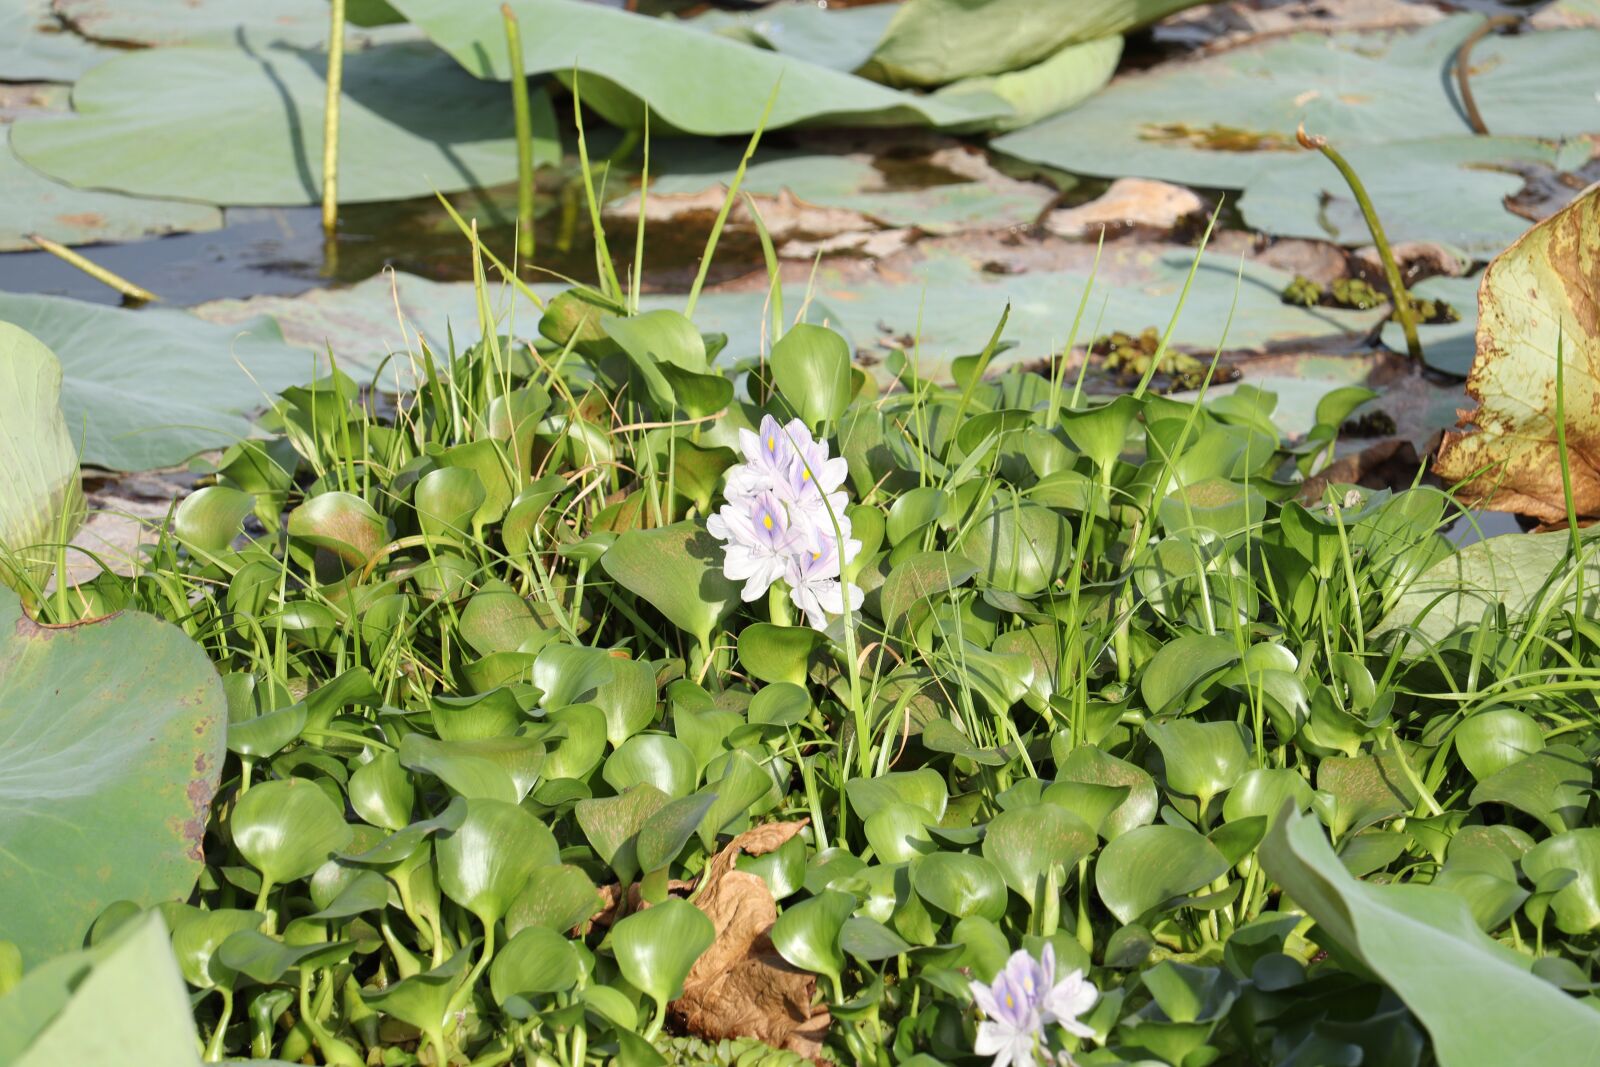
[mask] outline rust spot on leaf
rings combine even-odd
[[[65,225],[77,228],[91,229],[103,227],[107,221],[104,215],[97,212],[80,212],[63,214],[56,216],[56,220]]]

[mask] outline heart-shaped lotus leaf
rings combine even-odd
[[[180,503],[173,516],[173,533],[184,545],[204,559],[225,552],[239,532],[244,519],[255,509],[254,495],[222,485],[212,485],[201,488],[187,497]]]
[[[739,660],[745,671],[756,679],[770,683],[785,682],[797,685],[804,685],[811,655],[826,642],[824,635],[809,626],[782,626],[769,623],[754,623],[741,630],[738,640]]]
[[[1415,639],[1408,644],[1408,656],[1420,655],[1433,644],[1460,632],[1481,626],[1486,612],[1504,612],[1508,620],[1516,623],[1538,609],[1552,607],[1592,614],[1600,610],[1600,559],[1587,535],[1581,572],[1570,557],[1571,537],[1563,531],[1504,538],[1492,537],[1477,541],[1437,561],[1409,584],[1374,630],[1374,636],[1398,637],[1400,631],[1414,631]],[[1581,583],[1583,604],[1576,603],[1576,593]]]
[[[1312,790],[1310,784],[1299,774],[1286,768],[1253,768],[1238,778],[1229,791],[1223,805],[1223,818],[1230,822],[1262,816],[1274,822],[1287,801],[1292,800],[1295,811],[1304,811],[1312,802]]]
[[[1094,828],[1070,810],[1052,803],[1040,803],[1005,810],[989,821],[982,845],[983,855],[995,866],[1008,886],[1028,903],[1030,910],[1037,911],[1043,902],[1047,886],[1053,884],[1058,890],[1067,884],[1067,875],[1082,858],[1090,854],[1099,844]],[[1049,881],[1054,870],[1054,882]]]
[[[639,831],[635,847],[638,864],[643,872],[651,872],[667,866],[674,861],[700,825],[717,798],[714,793],[697,793],[670,801],[649,817]]]
[[[576,54],[584,101],[616,125],[637,126],[643,122],[644,101],[649,101],[652,121],[687,132],[711,136],[775,129],[814,119],[852,117],[897,125],[978,122],[1006,109],[988,94],[973,100],[949,100],[902,92],[789,55],[779,54],[669,19],[657,19],[617,9],[594,9],[571,0],[519,0],[512,4],[522,30],[523,61],[527,74],[553,72],[565,78],[573,75]],[[505,80],[511,77],[499,11],[464,7],[441,0],[404,0],[393,5],[476,76]]]
[[[91,921],[109,902],[127,899],[146,906],[187,895],[200,871],[201,839],[223,755],[224,698],[221,683],[201,649],[179,630],[144,614],[128,612],[97,622],[58,628],[37,626],[23,614],[17,595],[0,585],[0,733],[10,740],[0,750],[0,848],[8,858],[0,867],[0,897],[6,901],[6,938],[16,943],[28,966],[79,945]]]
[[[1079,173],[1117,177],[1129,174],[1197,185],[1240,188],[1296,154],[1295,132],[1298,122],[1341,149],[1471,133],[1449,75],[1456,51],[1483,19],[1465,13],[1410,32],[1378,31],[1265,36],[1256,42],[1223,51],[1191,64],[1163,64],[1122,81],[1078,108],[997,140],[998,150]],[[1488,129],[1497,135],[1559,138],[1593,126],[1593,99],[1558,74],[1596,49],[1594,30],[1578,30],[1486,38],[1472,52],[1474,92]]]
[[[1600,189],[1591,189],[1554,215],[1536,225],[1492,261],[1483,274],[1480,289],[1477,352],[1467,384],[1467,393],[1481,405],[1463,421],[1473,428],[1446,434],[1436,470],[1448,482],[1466,482],[1460,490],[1472,504],[1492,501],[1494,508],[1533,515],[1548,523],[1565,522],[1567,512],[1566,480],[1570,479],[1572,504],[1579,517],[1600,515],[1600,423],[1594,414],[1600,401],[1600,325],[1594,310],[1600,297],[1600,256],[1592,237],[1600,222]],[[1569,462],[1563,464],[1557,430],[1558,368]]]
[[[1334,838],[1339,840],[1366,827],[1410,810],[1416,801],[1414,789],[1406,779],[1398,761],[1392,753],[1384,752],[1378,755],[1324,758],[1318,765],[1316,782],[1318,794],[1313,803],[1327,824]]]
[[[367,1005],[427,1033],[438,1033],[443,1025],[446,1009],[454,993],[466,977],[473,953],[470,945],[457,951],[441,965],[380,988],[363,988],[360,995]]]
[[[814,428],[835,424],[848,406],[855,392],[851,371],[851,349],[843,336],[828,327],[800,322],[783,334],[773,346],[770,357],[771,373],[779,394],[802,421]]]
[[[1231,787],[1248,768],[1249,758],[1246,735],[1235,721],[1201,722],[1190,719],[1173,719],[1164,721],[1146,721],[1144,731],[1162,753],[1165,780],[1168,789],[1183,796],[1197,798],[1202,814],[1213,798]]]
[[[0,466],[11,473],[0,490],[0,583],[18,588],[24,575],[32,583],[42,584],[57,554],[46,545],[68,540],[82,521],[84,507],[75,448],[60,408],[62,369],[54,354],[40,341],[16,326],[0,322],[0,422],[7,430],[0,438]]]
[[[171,937],[172,948],[186,981],[199,989],[232,988],[238,973],[215,957],[221,944],[237,931],[258,929],[265,917],[261,912],[232,909],[188,911],[174,921]]]
[[[356,947],[354,941],[294,943],[290,938],[281,940],[252,929],[243,929],[233,933],[217,948],[216,957],[221,964],[260,983],[267,984],[277,982],[290,972],[299,969],[314,970],[334,965],[351,955]]]
[[[1462,720],[1453,733],[1455,749],[1470,774],[1480,782],[1544,748],[1543,732],[1535,721],[1525,713],[1509,707],[1493,707],[1473,714]]]
[[[613,680],[617,660],[601,649],[556,642],[540,650],[533,672],[533,684],[545,693],[541,701],[546,708],[558,709],[590,699],[598,689]]]
[[[1600,1023],[1587,1006],[1530,972],[1532,960],[1481,933],[1462,898],[1446,890],[1413,884],[1381,887],[1356,880],[1345,870],[1312,818],[1295,814],[1277,823],[1260,850],[1263,870],[1317,923],[1318,941],[1352,954],[1400,997],[1430,1033],[1440,1065],[1455,1067],[1484,1063],[1531,1065],[1542,1062],[1584,1062],[1600,1043]]]
[[[917,602],[960,587],[978,573],[978,566],[963,556],[937,551],[914,554],[896,563],[885,579],[879,593],[879,615],[886,625],[894,625]]]
[[[605,714],[607,740],[615,747],[651,724],[657,716],[657,693],[655,668],[647,661],[610,656],[612,677],[594,690],[588,700]]]
[[[215,45],[121,53],[76,84],[71,118],[15,123],[12,148],[35,168],[66,184],[151,196],[166,196],[227,205],[312,205],[320,200],[321,168],[306,161],[321,159],[327,56],[322,50],[235,40]],[[406,41],[347,51],[343,62],[338,193],[342,203],[373,202],[490,186],[516,177],[514,125],[502,90],[477,82],[429,44]],[[553,142],[543,136],[533,142],[539,162],[552,160]],[[143,114],[151,124],[142,137],[132,127],[132,119]],[[411,165],[399,169],[390,163],[402,157]]]
[[[1573,829],[1582,824],[1593,782],[1591,762],[1580,749],[1568,744],[1556,744],[1520,759],[1480,782],[1468,798],[1473,805],[1497,803],[1522,811],[1540,820],[1553,834]]]
[[[691,750],[676,738],[665,734],[649,733],[631,736],[606,760],[602,773],[606,782],[620,793],[640,783],[649,783],[670,797],[686,797],[696,786],[698,765]]]
[[[772,926],[770,936],[773,944],[783,958],[796,967],[827,976],[837,985],[846,962],[840,943],[842,929],[856,907],[856,899],[848,893],[830,889],[785,909]]]
[[[756,693],[747,710],[747,717],[750,722],[786,726],[792,726],[804,721],[811,711],[813,705],[809,694],[802,686],[787,682],[776,682],[767,685]]]
[[[709,647],[712,633],[739,603],[738,586],[722,575],[722,545],[709,535],[702,523],[682,522],[651,530],[632,530],[622,533],[601,558],[602,569],[620,586],[660,612],[677,627],[696,637],[704,647]]]
[[[505,922],[508,935],[515,936],[521,929],[537,926],[560,932],[568,931],[585,922],[603,908],[603,901],[589,876],[580,868],[569,865],[548,865],[536,868],[531,874],[526,885],[506,914]]]
[[[1566,934],[1582,935],[1600,926],[1600,830],[1586,827],[1557,833],[1534,846],[1521,859],[1522,872],[1538,887],[1555,872],[1568,871],[1574,876],[1551,897],[1549,907],[1555,913],[1557,927]]]
[[[69,438],[79,444],[83,463],[119,470],[146,470],[180,464],[199,451],[230,447],[256,432],[247,414],[263,405],[263,396],[305,377],[312,364],[308,353],[285,344],[276,322],[261,316],[223,328],[178,310],[151,308],[136,311],[42,295],[0,293],[0,320],[22,328],[54,352],[62,367],[61,406]],[[107,359],[104,338],[117,337],[118,359]]]
[[[566,736],[555,743],[546,756],[542,771],[546,779],[583,779],[600,763],[607,742],[605,714],[596,706],[587,703],[570,705],[548,713],[545,720],[566,730]]]
[[[693,904],[678,898],[670,899],[628,916],[613,927],[609,940],[617,965],[625,979],[654,1000],[660,1012],[665,1013],[667,1003],[682,994],[684,982],[695,962],[713,943],[716,931],[711,919]]]
[[[1146,665],[1140,679],[1140,691],[1151,714],[1162,714],[1183,709],[1185,701],[1203,683],[1236,661],[1240,657],[1233,639],[1221,635],[1187,634],[1163,645]]]
[[[957,852],[935,852],[916,861],[911,868],[912,885],[920,897],[956,919],[977,915],[997,922],[1004,916],[1007,903],[1007,890],[1005,882],[996,866],[981,856]]]
[[[467,816],[459,827],[436,837],[434,852],[440,888],[446,896],[477,916],[486,926],[500,921],[536,867],[560,863],[559,848],[551,832],[530,813],[513,803],[480,798],[468,800]]]
[[[414,784],[394,751],[379,752],[368,762],[358,766],[351,775],[347,788],[351,806],[361,818],[372,825],[395,831],[402,830],[409,824],[415,800]]]
[[[477,474],[468,467],[439,467],[427,473],[416,485],[413,499],[419,525],[423,534],[430,537],[460,541],[472,534],[471,519],[485,502],[486,492]]]
[[[575,816],[589,843],[602,860],[612,867],[622,881],[631,881],[638,872],[636,849],[637,835],[651,816],[667,804],[671,798],[650,783],[644,783],[614,797],[579,800],[575,807]]]
[[[294,778],[259,782],[242,795],[234,806],[229,825],[233,841],[241,856],[261,873],[267,884],[280,885],[308,876],[349,842],[352,832],[340,809],[312,779]]]
[[[106,940],[81,951],[73,951],[33,968],[0,1001],[0,1061],[19,1067],[48,1067],[52,1064],[127,1062],[199,1067],[199,1044],[182,975],[176,965],[161,916],[154,910],[126,923]]]
[[[904,938],[876,920],[857,915],[845,920],[844,925],[839,931],[839,947],[846,953],[865,963],[875,963],[881,960],[887,960],[911,951],[911,946]]]
[[[967,79],[1033,68],[1066,45],[1119,35],[1187,6],[1185,0],[1143,0],[1137,3],[1088,3],[1061,10],[1040,5],[1034,0],[1005,0],[979,5],[953,0],[912,0],[895,8],[892,18],[872,54],[867,70],[889,84],[932,88]]]
[[[362,497],[337,490],[312,497],[289,513],[286,527],[290,537],[331,552],[349,566],[358,568],[366,565],[389,540],[390,526]]]
[[[1043,591],[1067,569],[1073,552],[1072,531],[1065,518],[1049,508],[1025,502],[1001,504],[977,520],[962,543],[961,552],[979,568],[979,575],[988,586],[1028,596]]]
[[[413,733],[403,738],[397,752],[401,765],[409,770],[431,774],[458,796],[473,799],[490,799],[513,803],[520,801],[517,785],[505,768],[496,761],[461,748],[459,742],[453,745]]]
[[[497,1002],[504,1005],[511,996],[531,998],[571,990],[577,983],[582,972],[577,948],[565,936],[543,926],[529,926],[521,930],[496,952],[490,971],[490,988]]]
[[[1079,746],[1057,761],[1057,779],[1061,781],[1128,789],[1126,796],[1104,820],[1099,829],[1100,835],[1109,841],[1135,828],[1149,824],[1155,819],[1159,805],[1159,795],[1153,780],[1147,771],[1091,746]],[[1048,789],[1044,799],[1050,800]]]
[[[921,807],[897,801],[879,808],[864,819],[863,831],[879,863],[894,864],[910,861],[924,854],[935,851],[936,847],[927,829],[930,818],[929,813]]]
[[[873,778],[854,778],[846,782],[846,795],[858,819],[869,817],[876,811],[891,804],[903,802],[920,808],[928,814],[930,823],[935,823],[943,818],[949,799],[948,785],[938,771],[926,767],[913,771],[890,772]]]
[[[1126,925],[1176,899],[1214,881],[1229,869],[1227,861],[1211,842],[1193,829],[1169,825],[1149,825],[1130,830],[1108,843],[1095,864],[1096,889],[1104,905]]]

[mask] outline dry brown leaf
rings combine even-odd
[[[1560,523],[1566,516],[1565,482],[1555,416],[1557,351],[1562,359],[1567,467],[1575,511],[1579,517],[1600,517],[1600,239],[1600,188],[1598,184],[1554,216],[1536,225],[1490,263],[1481,282],[1476,356],[1467,383],[1467,393],[1480,403],[1478,409],[1462,419],[1467,431],[1447,434],[1435,468],[1442,479],[1464,483],[1461,495],[1470,503],[1530,515],[1548,523]]]
[[[832,1018],[825,1007],[814,1006],[816,976],[790,966],[773,947],[769,933],[777,917],[776,905],[764,880],[734,867],[739,854],[761,855],[782,845],[806,826],[806,820],[762,825],[735,837],[709,862],[694,903],[712,920],[717,934],[712,946],[696,963],[685,982],[684,993],[671,1007],[688,1031],[709,1040],[750,1037],[816,1060]]]

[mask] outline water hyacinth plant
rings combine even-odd
[[[789,598],[814,629],[825,630],[829,618],[860,609],[863,591],[842,581],[842,565],[852,562],[862,547],[853,537],[845,510],[849,495],[840,488],[850,473],[844,457],[830,457],[828,442],[816,439],[798,418],[781,425],[772,415],[764,416],[757,431],[739,429],[739,443],[746,460],[727,471],[724,507],[707,521],[707,530],[726,545],[722,571],[729,580],[743,582],[742,599],[751,603],[780,583],[787,586]]]
[[[1049,1052],[1050,1026],[1054,1025],[1076,1038],[1093,1038],[1093,1029],[1079,1021],[1099,1000],[1099,991],[1078,968],[1056,981],[1056,960],[1053,946],[1046,942],[1037,960],[1024,948],[1012,953],[1003,969],[988,983],[973,981],[970,985],[974,1000],[985,1017],[978,1027],[974,1048],[979,1055],[992,1056],[992,1067],[1032,1067],[1037,1062],[1071,1065],[1073,1059],[1068,1051]]]

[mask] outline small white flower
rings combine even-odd
[[[1033,1067],[1036,1054],[1048,1063],[1052,1060],[1045,1046],[1045,1026],[1052,1023],[1080,1038],[1094,1037],[1094,1031],[1078,1020],[1098,1001],[1099,991],[1085,979],[1083,970],[1075,970],[1056,982],[1054,947],[1046,943],[1037,962],[1024,949],[1013,953],[992,983],[971,982],[972,996],[985,1017],[979,1026],[974,1048],[976,1054],[994,1056],[992,1067],[1007,1067],[1012,1063]],[[1055,1059],[1059,1067],[1072,1063],[1071,1057],[1064,1053]]]
[[[805,614],[808,624],[819,631],[827,628],[829,616],[837,616],[858,610],[863,602],[864,592],[854,585],[848,587],[848,606],[844,587],[840,581],[840,561],[835,541],[831,537],[822,539],[815,550],[802,543],[790,557],[784,576],[790,587],[790,600]],[[849,541],[846,548],[852,556],[860,550],[860,541]]]
[[[714,537],[727,542],[722,572],[729,580],[745,582],[740,596],[746,603],[757,599],[776,581],[784,575],[794,550],[795,535],[790,526],[786,510],[773,493],[764,491],[750,500],[726,505],[707,520],[707,529]]]

